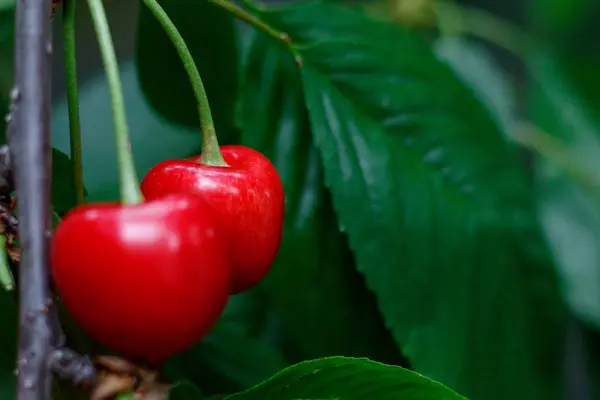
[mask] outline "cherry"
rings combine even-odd
[[[51,271],[58,292],[67,309],[89,334],[103,344],[132,358],[142,358],[154,365],[161,365],[168,357],[185,350],[201,339],[215,323],[225,307],[231,288],[231,267],[226,246],[210,208],[199,196],[182,194],[165,196],[133,205],[113,203],[90,204],[73,209],[59,225],[54,234],[51,245]]]
[[[212,206],[216,217],[228,234],[229,246],[233,264],[233,276],[232,293],[239,293],[257,284],[268,272],[277,254],[282,235],[284,212],[284,192],[280,177],[272,163],[262,153],[244,146],[233,145],[220,147],[221,153],[228,166],[203,165],[197,157],[191,159],[163,161],[150,170],[142,182],[141,189],[146,198],[156,198],[168,193],[197,193]]]

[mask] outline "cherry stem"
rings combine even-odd
[[[287,33],[279,31],[269,25],[256,16],[239,6],[227,0],[208,0],[232,14],[237,18],[251,25],[275,39],[281,43],[291,52],[299,66],[302,65],[302,58],[298,50]],[[243,2],[251,11],[256,13],[264,11],[264,10],[261,6],[254,3],[250,0],[243,0]]]
[[[117,154],[117,161],[119,170],[121,203],[126,204],[136,204],[144,201],[141,193],[131,151],[124,101],[117,58],[115,52],[110,30],[102,0],[87,0],[98,40],[109,87],[114,125]]]
[[[208,99],[202,79],[192,55],[183,38],[173,22],[157,0],[143,0],[144,4],[152,13],[163,28],[173,44],[183,63],[193,89],[197,104],[202,134],[202,154],[199,160],[202,164],[217,166],[228,166],[222,156],[220,149]]]
[[[75,191],[75,200],[78,205],[85,203],[85,196],[83,178],[82,155],[82,146],[79,107],[79,100],[77,78],[76,47],[75,31],[76,9],[76,0],[63,0],[63,32],[67,97],[69,120],[70,148],[71,160],[73,164],[73,180]]]

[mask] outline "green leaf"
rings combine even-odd
[[[285,360],[278,350],[267,345],[256,339],[234,330],[226,324],[218,326],[199,344],[193,350],[178,358],[178,376],[186,376],[201,386],[206,393],[211,394],[244,390],[264,380],[287,365]]]
[[[237,46],[234,21],[230,15],[206,1],[193,1],[161,0],[159,2],[176,25],[187,44],[195,60],[203,80],[217,129],[220,134],[220,144],[232,141],[234,105],[237,91]],[[193,127],[199,132],[199,120],[197,106],[189,80],[182,63],[167,35],[151,13],[146,7],[141,5],[137,38],[137,67],[142,89],[151,106],[161,115],[174,122]],[[155,140],[161,140],[160,136]]]
[[[477,98],[487,107],[497,125],[501,127],[502,133],[508,133],[514,126],[514,120],[516,115],[515,96],[514,89],[508,76],[499,66],[485,47],[467,39],[456,37],[442,37],[436,41],[434,49],[439,58],[453,68],[461,80],[472,89]]]
[[[3,349],[0,353],[0,398],[5,399],[11,399],[15,397],[16,378],[14,372],[16,365],[16,361],[18,314],[17,306],[12,294],[0,288],[0,315],[3,328],[0,331],[0,339]]]
[[[559,266],[567,302],[574,314],[600,330],[600,249],[598,245],[600,238],[600,205],[585,189],[567,176],[550,161],[538,156],[535,163],[541,216],[547,237]],[[530,60],[530,66],[534,72],[537,84],[531,87],[532,119],[542,129],[565,143],[583,167],[588,169],[596,179],[596,183],[600,182],[599,168],[600,138],[598,131],[600,124],[593,111],[588,108],[555,59],[547,55],[539,55]]]
[[[2,12],[6,10],[10,10],[9,11],[14,8],[15,4],[15,0],[0,0],[0,12]]]
[[[584,0],[571,0],[567,1],[559,0],[534,0],[529,8],[535,12],[535,21],[539,28],[543,30],[544,34],[553,38],[563,36],[566,34],[571,34],[585,23],[593,20],[594,11],[596,10],[594,1]]]
[[[512,148],[506,142],[484,108],[448,67],[438,61],[419,35],[396,26],[372,20],[357,11],[327,2],[309,1],[265,11],[260,16],[279,30],[287,32],[298,46],[304,62],[300,70],[315,143],[319,149],[341,229],[348,232],[358,268],[365,276],[368,287],[376,293],[379,307],[398,344],[416,370],[473,398],[498,399],[517,398],[544,399],[557,398],[560,373],[558,362],[563,316],[553,267],[536,218],[532,194]]]
[[[440,384],[414,372],[395,366],[391,366],[363,359],[358,359],[339,357],[321,359],[303,362],[288,368],[282,371],[269,380],[245,392],[226,397],[225,400],[275,399],[280,400],[320,399],[335,400],[361,400],[365,399],[378,400],[394,399],[417,400],[464,400],[465,398]]]
[[[363,356],[392,363],[399,362],[401,358],[389,332],[385,328],[372,295],[366,290],[363,279],[353,268],[354,261],[347,245],[346,237],[339,232],[330,197],[324,186],[320,156],[311,139],[307,111],[303,102],[301,85],[294,61],[276,45],[261,35],[252,43],[245,73],[246,79],[240,97],[239,121],[242,127],[242,143],[262,152],[273,161],[282,178],[286,195],[286,211],[284,235],[277,259],[262,286],[267,293],[286,330],[298,348],[298,359],[316,358],[334,355]]]
[[[173,389],[169,392],[169,400],[198,400],[203,398],[202,393],[199,388],[195,386],[192,382],[188,381],[180,381],[174,385]]]

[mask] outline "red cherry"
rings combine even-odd
[[[280,177],[272,163],[263,155],[257,151],[243,146],[223,146],[220,151],[229,167],[211,166],[199,163],[197,157],[185,160],[168,160],[160,163],[150,170],[142,182],[141,189],[146,198],[155,198],[168,193],[197,193],[213,207],[216,217],[228,234],[230,250],[233,261],[233,285],[232,293],[239,293],[257,284],[268,272],[277,254],[283,229],[284,207],[284,192]]]
[[[185,350],[201,339],[219,318],[226,304],[231,289],[231,267],[227,251],[209,206],[198,196],[179,194],[159,198],[139,204],[126,206],[112,203],[89,204],[72,210],[59,225],[52,238],[51,255],[52,275],[61,299],[70,313],[92,337],[105,345],[130,357],[142,358],[154,365],[161,365],[168,357]]]

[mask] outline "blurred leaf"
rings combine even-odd
[[[537,157],[536,164],[538,192],[541,206],[540,213],[547,236],[560,268],[566,299],[573,312],[580,318],[600,329],[600,206],[597,201],[577,183],[561,172],[557,165],[542,157]],[[581,165],[593,172],[598,184],[600,176],[597,172],[600,168],[600,121],[593,117],[593,112],[587,107],[553,58],[546,55],[541,55],[529,61],[537,84],[531,88],[532,120],[545,131],[563,141],[576,156]]]
[[[166,376],[171,380],[187,379],[201,387],[203,392],[209,395],[219,393],[230,393],[246,389],[266,379],[288,365],[279,350],[262,342],[250,326],[259,322],[264,322],[266,311],[263,304],[253,295],[244,294],[233,296],[218,324],[206,337],[191,350],[170,360],[165,369]]]
[[[87,201],[119,200],[118,175],[112,118],[109,95],[104,75],[101,74],[87,81],[80,91],[80,109],[82,129],[84,180],[88,193]],[[200,151],[201,135],[195,130],[177,127],[158,118],[146,104],[139,87],[134,66],[131,62],[122,62],[121,72],[132,147],[137,172],[140,179],[153,166],[164,159],[173,158],[188,157]],[[55,102],[52,112],[52,146],[66,154],[70,151],[67,107],[65,100]]]
[[[188,381],[180,381],[174,385],[173,389],[169,393],[169,400],[198,400],[203,398],[202,393],[199,388],[195,386],[192,382]]]
[[[15,0],[0,0],[0,12],[2,12],[6,10],[9,10],[13,8],[15,4]]]
[[[371,293],[366,290],[362,277],[353,268],[353,260],[345,238],[338,230],[330,198],[324,186],[319,153],[313,145],[298,75],[293,60],[281,50],[279,46],[261,35],[253,42],[245,74],[246,80],[241,93],[239,119],[242,126],[242,143],[262,152],[272,160],[282,177],[286,194],[286,211],[284,236],[277,259],[262,287],[268,294],[285,327],[300,350],[302,359],[334,355],[363,356],[392,363],[400,361],[400,357],[391,337],[384,326]]]
[[[13,44],[14,32],[14,23],[15,13],[14,2],[10,1],[7,3],[2,3],[3,0],[0,0],[0,20],[3,22],[0,25],[0,46],[9,45],[11,48]],[[9,55],[11,53],[3,53],[2,58],[10,58]]]
[[[245,392],[226,397],[225,400],[275,399],[280,400],[320,400],[361,400],[365,399],[376,400],[398,399],[409,400],[466,400],[465,398],[440,384],[416,373],[397,366],[390,366],[363,359],[358,359],[339,357],[328,358],[303,362],[288,368],[282,371],[267,381]]]
[[[560,368],[556,362],[561,344],[562,309],[558,296],[556,277],[535,216],[532,193],[514,154],[483,107],[447,67],[438,61],[418,34],[370,19],[359,13],[331,3],[309,1],[265,11],[261,16],[279,29],[290,34],[302,53],[304,63],[301,72],[313,133],[325,166],[325,176],[342,229],[348,232],[359,270],[365,275],[368,286],[376,293],[380,308],[397,341],[415,369],[474,398],[490,400],[511,398],[548,399],[559,397]]]
[[[219,324],[221,325],[225,324],[232,330],[236,332],[246,334],[252,337],[256,337],[260,336],[264,329],[268,319],[269,309],[263,293],[255,287],[250,290],[231,296],[227,305],[226,310],[221,316]]]
[[[259,340],[237,331],[227,324],[220,324],[192,350],[171,361],[168,372],[169,377],[186,378],[196,383],[206,394],[229,393],[246,389],[266,379],[288,365],[278,350],[263,343]]]
[[[435,44],[435,51],[439,58],[453,68],[461,80],[472,89],[477,98],[485,105],[494,118],[496,124],[500,126],[503,133],[508,133],[513,127],[516,113],[514,88],[509,78],[499,66],[485,47],[465,38],[453,37],[441,37]]]
[[[538,49],[547,52],[552,56],[555,67],[560,69],[562,74],[569,77],[570,84],[589,112],[593,112],[595,118],[600,118],[600,104],[598,96],[600,92],[600,82],[597,78],[597,72],[600,68],[600,42],[596,39],[600,33],[600,26],[597,22],[597,16],[600,11],[600,3],[588,0],[563,1],[559,0],[536,0],[534,5],[530,9],[532,25],[531,30],[538,33],[538,37],[546,43],[546,49]]]
[[[586,368],[586,371],[578,375],[580,385],[584,381],[585,388],[591,387],[591,395],[587,394],[589,399],[599,399],[600,397],[600,335],[597,330],[592,329],[588,327],[582,326],[581,339],[580,345],[581,355],[585,362],[583,368]]]
[[[206,1],[195,1],[159,0],[160,3],[173,21],[184,38],[196,62],[203,80],[221,143],[231,142],[233,138],[226,136],[233,134],[233,115],[237,89],[237,58],[238,54],[234,21],[230,15]],[[141,5],[137,38],[137,67],[142,89],[148,101],[155,110],[169,120],[195,128],[196,133],[200,130],[197,106],[189,80],[182,63],[167,35],[148,9]],[[162,134],[154,139],[159,141],[163,139]]]
[[[534,0],[529,7],[534,13],[534,18],[537,24],[544,29],[545,34],[554,37],[566,34],[576,29],[584,22],[589,21],[598,11],[597,3],[589,0]]]
[[[12,294],[0,288],[0,315],[2,319],[2,329],[0,329],[0,341],[3,349],[0,353],[0,398],[5,399],[14,399],[16,394],[15,390],[16,382],[14,371],[16,364],[18,313],[16,304]]]
[[[574,31],[569,31],[569,35],[561,40],[552,39],[545,48],[538,48],[538,53],[531,55],[530,59],[534,59],[544,52],[544,57],[552,59],[552,69],[559,70],[563,80],[568,79],[569,91],[575,92],[579,102],[593,118],[600,119],[600,82],[597,78],[597,72],[600,68],[600,43],[595,39],[600,33],[600,28],[595,18],[590,18],[585,25],[578,26]]]

